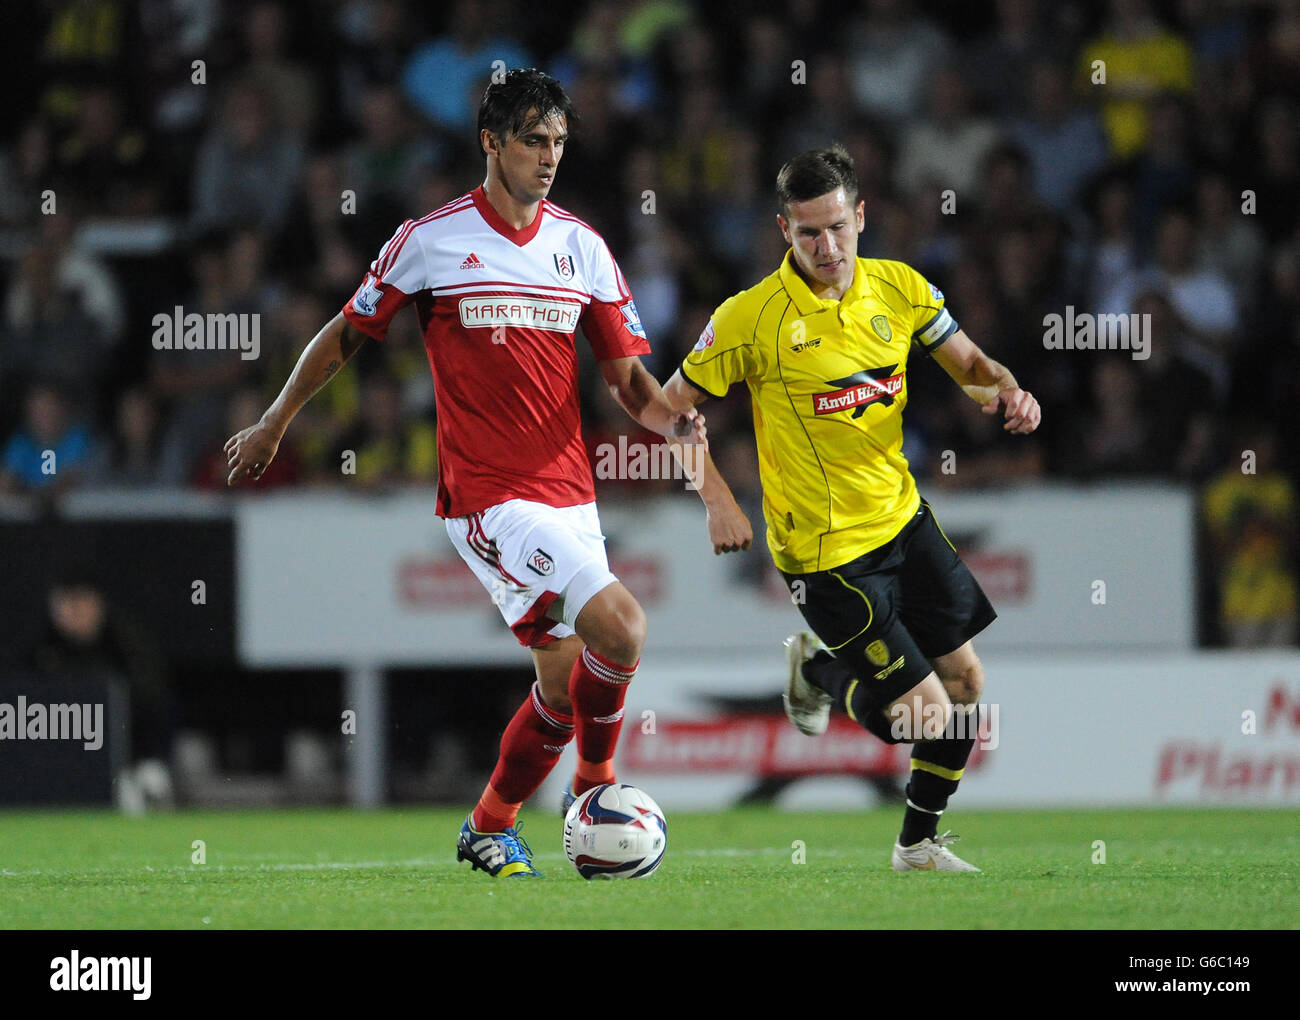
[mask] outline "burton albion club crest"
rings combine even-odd
[[[553,257],[557,272],[561,279],[568,281],[572,279],[574,275],[574,264],[572,256],[568,253],[555,253]]]

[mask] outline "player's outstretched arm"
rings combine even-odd
[[[705,421],[695,408],[696,400],[682,396],[673,401],[636,356],[600,362],[602,373],[614,397],[634,420],[649,429],[667,437],[674,456],[700,493],[708,511],[709,531],[715,554],[748,548],[752,538],[752,529],[714,466],[708,451]]]
[[[933,352],[933,357],[965,392],[987,414],[1005,413],[1004,429],[1016,434],[1027,434],[1035,431],[1041,421],[1041,409],[1036,399],[1027,391],[1020,388],[1010,370],[985,354],[960,328]]]
[[[227,484],[233,486],[245,478],[258,479],[273,459],[288,425],[310,398],[324,386],[364,342],[365,335],[348,323],[341,312],[308,343],[281,392],[259,421],[228,439],[224,447],[230,469]]]
[[[716,466],[706,446],[686,448],[678,444],[672,444],[673,453],[705,503],[709,534],[715,555],[749,549],[753,539],[752,526]],[[663,388],[664,397],[676,409],[690,409],[708,398],[706,394],[687,383],[678,370]]]
[[[691,404],[679,410],[669,402],[658,382],[644,366],[639,357],[632,356],[601,361],[600,369],[613,397],[633,419],[646,428],[679,443],[690,445],[698,444],[707,447],[707,435],[703,418]]]

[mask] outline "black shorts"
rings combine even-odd
[[[828,570],[802,574],[783,574],[795,602],[811,629],[869,688],[882,707],[899,698],[933,671],[930,660],[954,651],[997,618],[992,605],[939,526],[928,503],[922,500],[920,509],[892,541],[844,565]]]

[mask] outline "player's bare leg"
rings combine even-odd
[[[949,723],[953,709],[952,702],[947,691],[937,675],[933,671],[920,683],[890,704],[884,711],[889,721],[891,731],[900,742],[916,742],[941,737]]]
[[[605,587],[589,600],[577,617],[575,630],[586,646],[576,660],[569,679],[569,693],[575,725],[579,759],[575,777],[566,794],[565,802],[598,785],[615,781],[613,758],[622,723],[624,701],[628,684],[635,675],[646,634],[646,616],[635,599],[621,583],[615,582]]]
[[[953,703],[967,706],[976,704],[982,694],[985,680],[982,665],[974,652],[972,643],[968,641],[952,653],[937,657],[932,661],[938,676]]]
[[[646,637],[647,625],[645,614],[636,600],[620,581],[608,585],[589,600],[577,618],[575,630],[589,648],[603,657],[626,662],[635,662],[639,657]]]
[[[569,684],[573,669],[585,646],[582,637],[572,635],[531,650],[542,699],[547,706],[566,715],[572,714],[572,706],[569,693]]]

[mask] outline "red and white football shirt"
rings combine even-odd
[[[370,337],[383,340],[394,315],[407,304],[415,303],[434,379],[438,419],[439,475],[437,514],[457,518],[515,498],[564,507],[595,501],[594,487],[580,428],[575,330],[580,325],[599,361],[650,353],[628,286],[602,237],[586,224],[544,199],[532,224],[518,231],[498,216],[480,187],[418,220],[406,220],[384,247],[342,312],[351,324]]]

